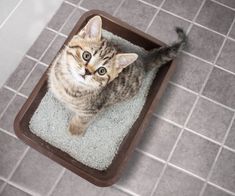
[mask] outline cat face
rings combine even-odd
[[[132,63],[137,59],[138,55],[134,53],[118,53],[115,47],[114,47],[106,40],[101,38],[101,32],[102,22],[100,16],[95,16],[89,20],[85,27],[76,35],[72,38],[65,50],[63,57],[67,65],[72,78],[77,82],[77,84],[86,88],[98,88],[106,86],[110,82],[115,79],[122,70],[126,67]]]

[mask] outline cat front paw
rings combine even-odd
[[[69,126],[69,131],[71,134],[72,135],[82,135],[83,136],[85,132],[85,129],[82,128],[76,125],[77,124],[70,123]]]

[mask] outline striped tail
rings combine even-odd
[[[175,58],[179,52],[185,46],[187,42],[187,37],[183,29],[177,27],[175,28],[177,35],[178,33],[178,40],[171,45],[169,46],[165,46],[151,50],[145,58],[147,65],[147,69],[150,69],[154,67],[159,67],[164,64]]]

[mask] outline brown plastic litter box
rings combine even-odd
[[[66,153],[54,147],[32,133],[29,128],[29,124],[30,120],[41,101],[47,91],[47,70],[41,78],[24,105],[22,107],[15,119],[14,126],[16,135],[28,145],[75,173],[92,183],[98,186],[109,186],[115,183],[120,176],[131,155],[142,136],[160,99],[175,68],[175,63],[173,60],[160,68],[151,86],[144,106],[139,116],[126,136],[121,144],[117,154],[108,169],[101,171],[91,168],[79,162]],[[66,40],[64,44],[66,44],[87,22],[90,18],[96,15],[101,16],[103,23],[103,29],[104,29],[127,40],[148,50],[165,45],[165,44],[158,40],[106,13],[98,10],[93,10],[83,14]]]

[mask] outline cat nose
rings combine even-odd
[[[86,67],[85,70],[85,75],[91,75],[91,73]]]

